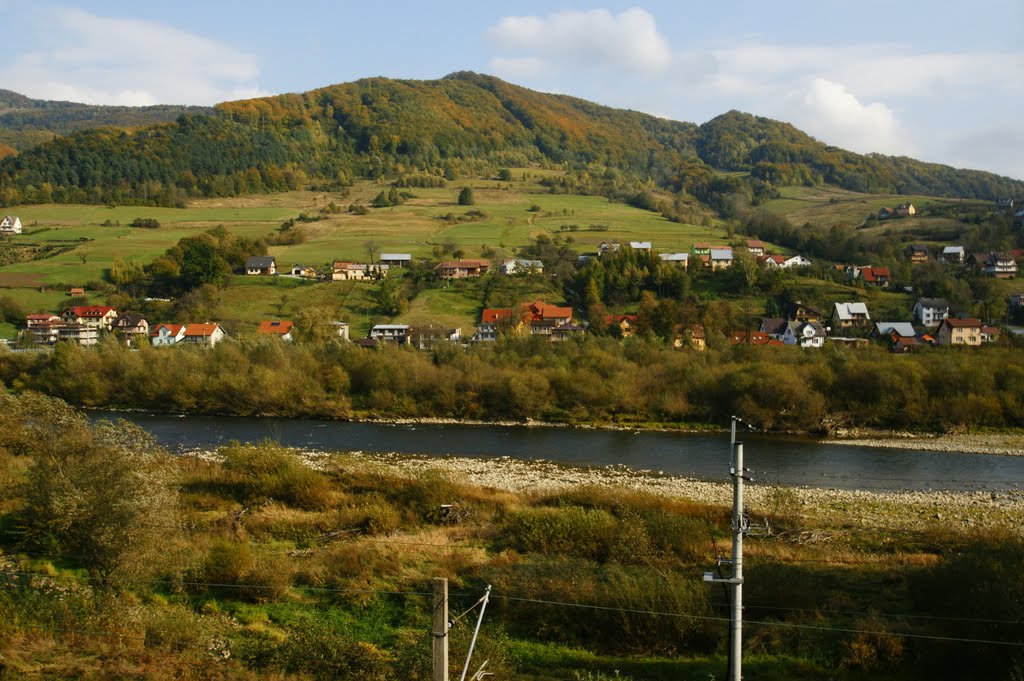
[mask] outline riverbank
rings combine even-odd
[[[883,492],[815,487],[785,487],[753,483],[746,487],[746,503],[756,523],[757,516],[794,515],[825,521],[837,529],[924,530],[940,526],[965,531],[1000,528],[1019,534],[1024,526],[1024,489],[997,491],[902,491]],[[546,494],[576,487],[597,485],[660,495],[720,506],[731,506],[733,491],[730,481],[712,482],[619,466],[585,467],[568,466],[545,461],[527,461],[504,457],[491,459],[460,457],[434,457],[355,452],[335,453],[307,451],[299,453],[307,464],[322,470],[333,468],[369,468],[414,478],[437,473],[454,480],[492,489],[521,493]],[[203,458],[218,458],[211,452],[198,452]]]
[[[892,431],[877,431],[862,429],[853,429],[837,433],[835,437],[819,440],[824,444],[834,444],[878,448],[926,450],[941,452],[1024,456],[1024,434],[1017,432],[972,434],[953,433],[949,434],[927,434]]]

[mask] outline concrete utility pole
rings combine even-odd
[[[730,471],[734,485],[732,531],[733,535],[731,560],[719,562],[732,564],[732,575],[727,578],[716,578],[712,572],[704,572],[704,581],[712,583],[724,583],[731,587],[732,593],[731,601],[729,666],[728,681],[740,681],[742,677],[742,632],[743,538],[749,528],[745,515],[743,497],[745,474],[743,463],[743,444],[735,441],[736,420],[734,417],[731,430],[732,460]]]
[[[434,578],[433,583],[433,608],[432,631],[432,681],[448,681],[448,583],[446,578]]]

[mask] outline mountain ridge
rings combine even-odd
[[[0,203],[59,201],[175,204],[194,196],[233,195],[310,186],[341,186],[356,177],[399,178],[404,175],[468,175],[539,163],[571,170],[573,190],[622,196],[641,190],[648,181],[665,190],[686,193],[710,204],[709,194],[745,192],[755,199],[779,186],[825,184],[868,193],[920,194],[985,199],[1024,197],[1024,182],[995,174],[879,154],[860,155],[820,142],[791,124],[732,110],[699,125],[601,105],[568,95],[541,93],[486,75],[461,70],[436,80],[409,80],[372,77],[296,93],[219,103],[211,112],[183,111],[171,121],[138,127],[79,130],[22,151],[18,157],[0,160]],[[718,170],[742,174],[742,180],[720,178]],[[2,91],[0,102],[18,94]]]

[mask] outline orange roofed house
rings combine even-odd
[[[277,337],[285,341],[291,341],[293,338],[291,333],[294,325],[293,321],[283,320],[270,320],[266,321],[262,321],[257,331],[259,335]]]
[[[213,347],[219,342],[224,339],[226,335],[218,323],[191,323],[186,325],[183,336],[179,342],[182,343],[189,343],[202,346]]]
[[[531,335],[547,335],[553,340],[560,339],[582,332],[584,328],[572,324],[573,311],[571,307],[563,307],[547,304],[541,301],[521,304],[518,316],[512,308],[488,308],[483,311],[474,339],[478,341],[491,341],[496,340],[498,333],[503,330],[514,330],[527,326]]]

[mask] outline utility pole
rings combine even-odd
[[[432,652],[432,681],[448,681],[448,583],[446,578],[434,578],[433,583]]]
[[[716,578],[712,572],[704,572],[704,582],[715,583],[723,583],[731,587],[731,605],[729,647],[729,671],[727,677],[729,681],[740,681],[742,676],[742,595],[743,575],[742,571],[743,551],[743,539],[749,528],[745,514],[743,496],[745,475],[746,471],[743,465],[743,443],[735,441],[736,420],[734,416],[731,428],[732,458],[730,470],[734,485],[732,531],[732,557],[728,561],[720,560],[720,564],[729,563],[732,567],[732,575],[726,578]]]

